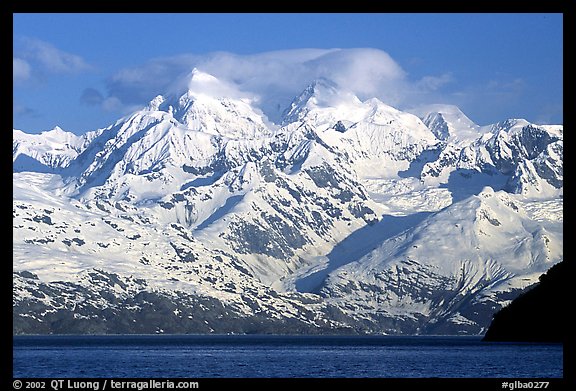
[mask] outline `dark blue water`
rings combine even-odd
[[[485,378],[561,378],[563,374],[563,350],[560,344],[485,343],[477,337],[394,337],[386,336],[364,337],[336,336],[329,337],[305,336],[41,336],[13,337],[13,374],[15,378],[30,377],[87,377],[218,378],[301,377],[432,378]]]

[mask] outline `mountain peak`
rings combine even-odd
[[[310,91],[313,93],[321,93],[323,89],[324,90],[335,91],[339,88],[338,87],[336,83],[326,78],[322,77],[319,78],[314,80],[309,84],[305,90],[306,91]]]
[[[68,132],[65,132],[62,128],[57,125],[50,131],[48,132],[52,132],[56,134],[66,133]]]
[[[210,74],[202,71],[195,67],[194,67],[192,71],[190,72],[189,77],[191,82],[202,83],[216,83],[220,81],[217,78]]]
[[[282,116],[282,125],[284,125],[301,120],[312,110],[320,108],[336,108],[343,105],[347,105],[356,106],[361,105],[361,101],[351,92],[341,88],[335,83],[330,80],[324,78],[320,78],[313,81],[297,96],[293,99],[290,105],[284,112]]]
[[[440,140],[457,144],[461,144],[469,142],[479,137],[482,133],[483,128],[475,123],[458,107],[454,105],[442,104],[432,104],[408,110],[412,113],[421,118],[424,123],[434,134]]]
[[[13,168],[14,172],[30,171],[47,172],[51,172],[67,166],[83,149],[88,137],[90,137],[89,133],[82,136],[78,136],[73,133],[64,130],[57,125],[52,130],[44,131],[39,134],[30,134],[14,129],[13,132]]]
[[[56,125],[53,129],[44,131],[40,133],[42,134],[49,137],[60,137],[68,135],[73,135],[73,133],[65,131],[60,127]]]
[[[197,68],[194,68],[185,78],[185,96],[191,96],[195,98],[204,97],[206,96],[218,99],[219,98],[229,98],[238,99],[246,96],[246,94],[242,93],[237,87],[210,74],[202,71]]]
[[[60,126],[55,126],[53,129],[41,132],[39,136],[47,140],[51,140],[61,142],[67,142],[72,144],[81,142],[82,136],[78,136],[71,132],[63,130]]]
[[[160,109],[160,107],[166,100],[162,95],[158,95],[153,99],[151,100],[146,108],[146,110],[152,111],[156,111]]]
[[[488,126],[489,129],[493,132],[497,132],[502,131],[510,133],[513,129],[521,129],[526,126],[532,124],[525,119],[511,118],[508,119],[504,120]]]

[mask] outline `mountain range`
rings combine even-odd
[[[58,128],[35,135],[13,129],[13,333],[359,333],[398,334],[483,334],[495,313],[537,280],[539,276],[563,259],[563,125],[535,125],[522,119],[510,119],[479,127],[455,106],[435,105],[405,112],[373,98],[363,101],[340,85],[322,78],[313,82],[286,107],[278,125],[268,120],[252,97],[231,93],[213,76],[194,68],[186,91],[156,96],[148,105],[107,127],[77,135]]]

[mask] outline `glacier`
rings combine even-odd
[[[537,281],[539,276],[563,258],[563,126],[539,125],[511,118],[488,126],[478,126],[455,106],[435,105],[408,112],[399,110],[374,98],[363,101],[333,81],[322,79],[313,82],[284,109],[281,121],[274,125],[259,108],[260,101],[195,68],[188,76],[187,90],[158,95],[146,106],[106,127],[78,136],[58,128],[36,135],[13,129],[13,333],[272,333],[483,334],[495,312]]]

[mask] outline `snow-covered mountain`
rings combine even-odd
[[[485,132],[487,128],[481,127],[468,118],[457,106],[449,105],[437,105],[439,104],[421,107],[411,110],[412,113],[422,118],[423,122],[438,139],[447,142],[458,145],[466,144],[476,139],[480,134]]]
[[[362,102],[356,96],[321,79],[313,83],[299,96],[293,102],[285,114],[283,124],[305,124],[314,130],[324,142],[345,155],[347,161],[354,166],[356,173],[361,177],[376,177],[380,178],[394,176],[401,170],[409,167],[410,163],[423,153],[434,148],[440,142],[425,124],[416,116],[396,109],[387,105],[375,98]]]
[[[58,126],[49,131],[45,131],[39,134],[29,134],[19,130],[13,129],[13,169],[15,172],[24,171],[34,171],[49,172],[66,167],[81,153],[96,135],[98,132],[88,132],[81,136],[63,130]]]
[[[563,181],[563,133],[562,128],[536,126],[524,120],[510,119],[484,128],[483,134],[462,148],[448,143],[437,160],[426,164],[422,172],[422,178],[434,181],[443,178],[449,182],[460,171],[460,176],[476,178],[487,175],[492,178],[480,179],[487,185],[495,182],[498,189],[504,189],[513,193],[520,193],[528,196],[545,198],[557,196],[562,193]]]
[[[514,119],[486,127],[477,126],[455,107],[436,106],[432,112],[410,114],[396,109],[376,99],[362,100],[329,80],[316,80],[290,103],[279,125],[271,124],[249,97],[196,68],[189,76],[185,91],[156,96],[148,105],[107,127],[80,137],[57,129],[33,136],[14,129],[13,154],[14,332],[140,333],[145,332],[263,332],[480,333],[488,326],[492,314],[562,258],[562,126],[537,126]]]
[[[423,219],[421,223],[385,240],[375,249],[356,261],[331,272],[317,290],[320,294],[352,317],[371,322],[378,316],[379,327],[387,323],[386,332],[393,333],[397,318],[404,318],[407,327],[416,333],[445,333],[455,330],[476,332],[490,309],[501,304],[513,292],[524,287],[526,281],[532,281],[562,257],[562,225],[557,223],[535,223],[523,207],[523,203],[504,192],[496,192],[487,186],[482,192]]]

